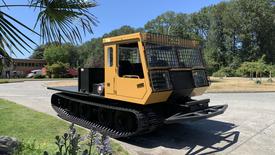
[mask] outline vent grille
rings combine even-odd
[[[150,72],[151,82],[153,90],[154,91],[161,91],[168,90],[172,89],[172,86],[170,81],[169,72],[167,71],[155,70]]]
[[[204,70],[194,70],[193,73],[194,82],[196,87],[201,87],[210,85],[208,83],[208,80],[206,74]]]

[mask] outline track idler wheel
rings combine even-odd
[[[137,123],[135,117],[129,113],[125,112],[117,111],[115,114],[114,121],[114,125],[116,130],[121,131],[129,132],[131,131],[135,131],[137,128]]]
[[[112,110],[108,110],[103,108],[99,108],[98,111],[98,119],[99,123],[105,126],[109,126],[108,127],[112,126],[112,118],[113,112]]]

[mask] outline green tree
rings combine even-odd
[[[275,53],[273,49],[275,48],[274,42],[275,28],[274,30],[275,25],[274,11],[274,6],[272,6],[270,0],[239,0],[233,1],[235,8],[236,12],[241,15],[242,19],[239,21],[240,25],[239,27],[240,31],[241,49],[242,55],[242,59],[246,61],[255,61],[260,58],[264,54],[267,56],[266,59],[269,62],[275,62],[274,55]]]
[[[61,45],[61,47],[67,51],[68,55],[68,62],[70,67],[79,67],[79,54],[77,50],[77,47],[71,44],[67,44],[69,43]]]
[[[44,58],[50,66],[51,65],[59,62],[64,63],[68,63],[69,59],[69,54],[68,50],[67,50],[61,46],[55,46],[53,45],[49,47],[45,50],[44,54]]]
[[[165,34],[171,34],[171,29],[176,25],[173,25],[177,22],[175,21],[177,14],[175,12],[171,11],[167,12],[166,12],[160,15],[154,19],[150,21],[147,22],[144,27],[146,31],[154,33]]]
[[[44,55],[45,47],[45,45],[41,45],[37,47],[36,47],[33,52],[31,56],[28,58],[33,59],[43,59]]]
[[[67,63],[58,62],[50,65],[48,65],[46,66],[47,70],[47,75],[52,78],[61,78],[66,77],[66,74],[69,67],[69,64]]]
[[[2,61],[2,57],[0,55],[0,75],[2,75],[3,67],[4,67]]]
[[[254,78],[253,77],[254,74],[256,78],[264,76],[263,75],[263,74],[272,70],[272,68],[270,68],[270,66],[265,63],[264,58],[265,60],[265,56],[264,54],[261,58],[256,61],[250,62],[246,62],[242,63],[240,67],[238,68],[238,72],[239,72],[244,75],[248,75],[249,73],[250,78]]]
[[[275,37],[275,7],[272,5],[271,0],[232,0],[203,8],[199,11],[191,14],[177,13],[170,11],[166,12],[147,22],[144,26],[145,27],[136,29],[129,26],[123,26],[108,33],[103,35],[103,37],[108,37],[131,33],[138,32],[148,32],[166,34],[177,36],[184,38],[200,40],[204,48],[203,52],[210,74],[220,70],[220,72],[227,72],[230,70],[237,70],[242,64],[249,65],[243,62],[257,62],[263,55],[267,56],[262,60],[267,64],[275,64],[275,43],[274,45]],[[98,38],[95,38],[78,47],[79,59],[80,66],[92,67],[93,66],[103,66],[103,54],[102,37]],[[252,74],[257,74],[253,70]]]
[[[118,36],[120,35],[133,33],[138,32],[143,30],[140,28],[136,29],[130,26],[126,25],[123,26],[117,29],[113,30],[110,32],[103,35],[103,37],[109,37]]]
[[[36,42],[35,42],[19,30],[15,25],[20,25],[21,27],[26,29],[41,37],[42,43],[52,42],[56,41],[59,42],[65,42],[78,43],[81,39],[82,34],[87,32],[92,34],[92,28],[96,23],[97,21],[93,14],[90,13],[88,9],[96,6],[96,3],[82,0],[35,0],[25,1],[25,4],[19,5],[11,5],[2,0],[0,6],[1,8],[5,7],[10,9],[14,7],[27,7],[32,8],[39,11],[37,19],[34,27],[39,26],[40,33],[38,33],[28,27],[13,17],[9,15],[2,11],[0,11],[0,34],[1,38],[0,43],[0,54],[3,56],[8,57],[7,51],[9,51],[15,55],[14,49],[18,51],[23,54],[22,50],[19,49],[22,48],[28,51],[32,49],[32,45],[36,45]]]
[[[157,33],[161,34],[172,35],[177,36],[183,38],[194,38],[194,34],[190,26],[190,22],[189,24],[190,19],[188,14],[178,13],[178,14],[172,11],[169,11],[164,13],[152,20],[147,22],[144,27],[146,32]]]
[[[44,58],[47,62],[50,65],[55,64],[59,62],[64,63],[68,63],[70,67],[78,67],[78,59],[79,55],[78,55],[76,47],[70,44],[66,44],[62,45],[52,45],[46,48],[44,54]]]
[[[102,37],[98,38],[94,38],[89,41],[86,42],[77,48],[78,49],[79,59],[79,66],[84,67],[103,67],[104,63],[104,57],[103,59],[104,52],[102,42]],[[103,35],[103,37],[111,37],[126,34],[138,32],[144,32],[144,29],[142,28],[134,28],[126,25],[121,27]]]
[[[206,44],[205,51],[205,56],[208,63],[209,64],[207,65],[215,70],[217,70],[223,67],[227,66],[227,59],[226,59],[228,55],[226,55],[227,50],[225,44],[225,36],[224,29],[223,16],[223,12],[226,8],[227,7],[225,2],[223,2],[214,7],[213,8],[211,14],[211,23],[210,30]]]
[[[191,19],[191,27],[199,30],[204,27],[204,32],[208,33],[196,33],[199,34],[206,34],[206,36],[200,35],[204,39],[205,47],[204,54],[209,68],[214,72],[224,67],[237,68],[244,62],[258,61],[262,55],[266,55],[265,62],[270,63],[274,63],[274,50],[275,22],[274,13],[275,8],[271,5],[270,0],[233,0],[235,1],[222,2],[213,6],[207,7],[196,13],[192,14]]]
[[[54,42],[52,43],[48,43],[37,46],[33,51],[31,56],[28,58],[33,59],[43,59],[44,57],[44,52],[46,48],[52,45],[59,45],[59,44],[58,42]]]
[[[198,39],[203,40],[201,41],[205,41],[201,43],[204,43],[207,39],[210,27],[210,18],[212,7],[204,7],[206,8],[202,8],[199,12],[191,14],[189,23],[192,30],[192,32],[194,32]]]
[[[95,39],[91,39],[91,41],[88,41],[82,45],[77,48],[79,56],[79,65],[82,67],[103,67],[104,60],[103,59],[103,54],[104,54],[102,42],[102,38],[93,38]]]

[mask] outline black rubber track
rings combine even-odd
[[[137,135],[142,134],[148,133],[152,131],[163,124],[163,119],[158,118],[158,116],[153,112],[145,108],[144,110],[138,110],[134,108],[125,107],[121,106],[116,106],[99,103],[92,102],[84,100],[77,98],[72,95],[63,93],[57,93],[52,96],[53,97],[58,97],[58,102],[54,103],[52,99],[52,105],[53,109],[57,112],[59,116],[63,119],[89,129],[94,129],[103,134],[105,134],[111,137],[116,138],[129,137]],[[127,132],[119,131],[103,125],[96,122],[92,122],[88,120],[81,118],[75,116],[71,114],[66,110],[61,108],[59,105],[61,105],[60,101],[64,101],[64,99],[75,102],[88,105],[89,106],[104,108],[108,110],[112,110],[130,113],[134,114],[136,118],[137,122],[137,128],[135,131]]]

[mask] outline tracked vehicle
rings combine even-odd
[[[203,119],[221,114],[226,110],[227,105],[223,105],[209,106],[209,99],[199,100],[193,100],[192,97],[203,94],[209,85],[199,43],[194,40],[186,40],[171,36],[162,35],[147,33],[136,33],[113,37],[103,39],[104,53],[104,68],[79,68],[78,87],[49,87],[48,89],[60,91],[52,95],[51,102],[53,108],[61,118],[80,125],[87,128],[93,128],[103,133],[115,138],[126,137],[147,133],[165,124],[189,121],[193,121]]]

